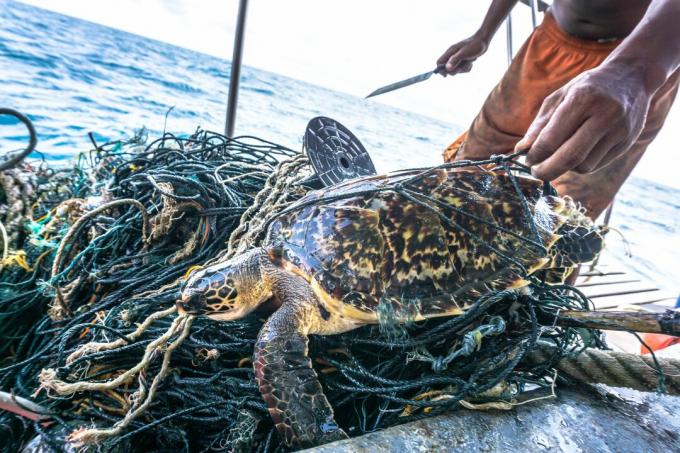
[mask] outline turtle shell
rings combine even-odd
[[[503,172],[437,168],[428,171],[416,170],[359,179],[308,194],[275,220],[269,228],[265,245],[275,263],[304,277],[328,299],[356,308],[359,313],[375,313],[385,300],[392,311],[417,319],[458,313],[481,295],[491,291],[524,286],[526,276],[550,262],[550,249],[559,237],[555,232],[579,212],[568,200],[544,194],[542,182],[530,177],[510,177]]]

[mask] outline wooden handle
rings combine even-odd
[[[607,330],[625,330],[648,333],[657,333],[675,336],[680,336],[680,311],[668,310],[664,313],[652,313],[609,311],[575,311],[568,310],[559,312],[556,324],[561,326],[582,327]]]

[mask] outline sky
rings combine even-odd
[[[448,46],[471,35],[482,21],[490,0],[249,0],[243,60],[244,64],[362,97],[378,87],[433,69],[437,58]],[[238,0],[22,0],[26,3],[231,60]],[[464,126],[469,125],[489,92],[498,81],[507,65],[506,30],[502,26],[486,54],[476,62],[471,73],[448,78],[434,77],[426,82],[375,98],[375,102],[381,102]],[[665,126],[633,174],[680,188],[680,179],[668,163],[677,161],[680,138],[680,102],[671,111]],[[515,52],[532,30],[530,9],[519,3],[513,12],[513,42]]]

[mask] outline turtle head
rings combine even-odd
[[[189,277],[180,287],[181,295],[177,303],[178,311],[183,313],[206,316],[215,320],[224,321],[239,319],[250,313],[271,296],[271,289],[261,274],[259,254],[251,252],[194,272]]]

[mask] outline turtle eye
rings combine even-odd
[[[210,280],[206,278],[200,278],[195,281],[192,286],[196,291],[205,293],[206,292],[210,289]]]

